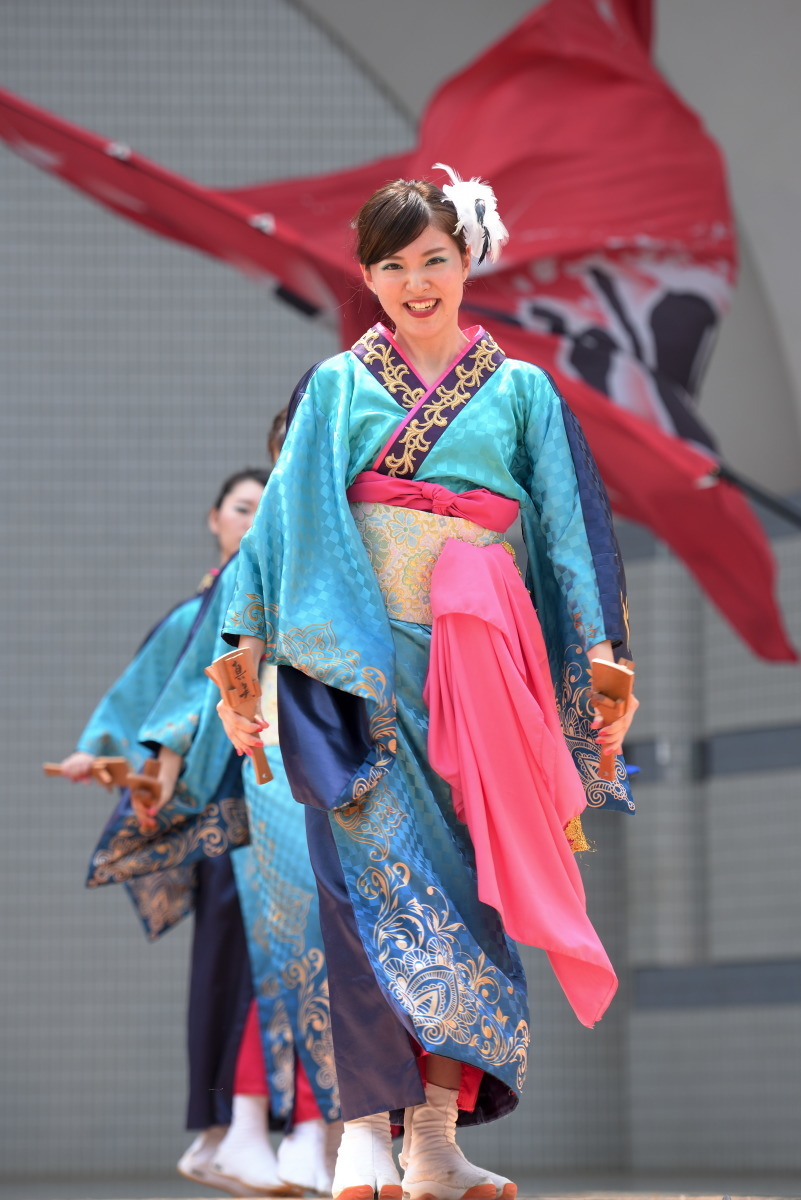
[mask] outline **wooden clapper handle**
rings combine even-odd
[[[133,794],[137,789],[145,790],[151,794],[153,802],[157,803],[161,796],[161,784],[157,783],[159,774],[159,760],[155,758],[149,758],[143,763],[140,773],[128,773],[125,782]],[[158,828],[158,822],[154,817],[137,817],[141,831],[145,833],[154,833]]]
[[[610,725],[627,711],[629,700],[633,690],[634,680],[634,663],[623,659],[616,663],[612,663],[605,660],[594,660],[591,665],[592,690],[591,699],[593,706],[602,719],[603,728]],[[598,777],[609,782],[615,779],[617,755],[602,755],[599,762]]]
[[[205,671],[208,676],[220,689],[223,702],[239,714],[250,719],[255,719],[261,692],[258,680],[251,671],[249,657],[245,650],[235,650],[216,659]],[[263,745],[252,751],[252,760],[256,779],[259,784],[270,782],[273,778]]]
[[[91,769],[92,778],[110,791],[113,786],[125,786],[130,766],[124,757],[107,757],[96,757]],[[44,774],[49,777],[62,776],[61,764],[48,762],[43,764]]]

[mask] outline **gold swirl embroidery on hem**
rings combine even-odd
[[[146,928],[146,937],[153,942],[164,932],[177,924],[195,908],[196,871],[194,864],[177,867],[150,875],[137,877],[126,882],[136,909]]]
[[[183,816],[177,818],[162,811],[156,818],[165,824],[156,835],[143,835],[134,815],[127,816],[120,830],[110,839],[108,847],[94,852],[87,887],[123,882],[181,865],[189,855],[201,851],[205,857],[218,857],[230,850],[247,843],[249,835],[245,805],[241,798],[233,797],[207,805],[200,817]]]
[[[421,459],[431,448],[431,432],[437,428],[444,429],[454,414],[464,406],[500,365],[496,358],[500,349],[489,335],[481,339],[467,356],[467,365],[463,362],[456,365],[452,374],[456,374],[456,384],[450,388],[446,387],[447,380],[443,381],[425,402],[417,415],[404,427],[397,440],[398,452],[386,456],[381,467],[391,476],[412,477]]]
[[[284,987],[298,990],[298,1026],[305,1048],[315,1067],[315,1081],[319,1088],[330,1094],[329,1121],[339,1118],[340,1105],[331,1028],[329,990],[323,951],[315,947],[286,966],[281,974]]]
[[[369,853],[370,860],[379,861],[388,857],[390,848],[390,840],[408,815],[397,806],[394,796],[384,781],[380,781],[364,800],[334,811],[333,817],[353,841],[372,847]]]
[[[369,867],[356,882],[359,895],[379,905],[371,934],[390,994],[411,1018],[426,1048],[445,1046],[449,1041],[472,1051],[487,1070],[515,1063],[517,1087],[521,1088],[525,1078],[530,1037],[528,1023],[521,1018],[513,1029],[509,1027],[509,1015],[500,1007],[503,994],[511,991],[482,951],[475,958],[465,952],[456,935],[466,927],[452,916],[445,896],[433,886],[427,887],[428,904],[415,897],[404,899],[403,892],[412,874],[406,862]]]
[[[265,608],[261,595],[246,593],[246,598],[250,603],[240,612],[233,611],[228,614],[227,622],[235,628],[241,626],[245,635],[266,638],[266,629]]]
[[[290,1021],[284,1001],[277,995],[279,984],[275,977],[269,977],[262,982],[260,993],[270,1004],[270,1013],[265,1030],[265,1040],[268,1053],[265,1065],[270,1091],[270,1109],[274,1116],[289,1117],[294,1105],[295,1077],[295,1045]]]

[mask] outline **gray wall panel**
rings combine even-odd
[[[799,854],[801,850],[801,771],[773,772],[710,781],[709,788],[709,891],[710,955],[713,960],[792,958],[801,956],[801,891],[799,887]]]
[[[704,620],[705,667],[708,679],[705,722],[709,732],[764,726],[780,726],[798,722],[801,718],[801,671],[797,666],[786,664],[767,664],[755,659],[715,613],[707,607]],[[775,541],[774,547],[779,573],[779,594],[790,635],[797,647],[801,642],[801,538],[794,536]]]
[[[671,1170],[691,1162],[698,1170],[772,1171],[799,1170],[798,1119],[801,1108],[801,1079],[795,1051],[801,1037],[801,1006],[771,1007],[763,1009],[687,1010],[670,1013],[658,1012],[634,1013],[630,1025],[631,1133],[632,1167]]]

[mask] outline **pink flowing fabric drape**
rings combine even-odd
[[[479,897],[499,911],[509,937],[544,950],[579,1022],[590,1027],[604,1014],[618,986],[614,969],[587,914],[583,884],[563,827],[586,806],[584,791],[561,731],[542,631],[510,553],[502,546],[478,547],[450,539],[433,570],[431,595],[433,619],[430,665],[424,694],[430,713],[428,748],[431,765],[451,786],[456,813],[469,827],[476,854]]]

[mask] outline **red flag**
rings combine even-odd
[[[616,512],[646,525],[681,557],[721,612],[756,653],[768,659],[795,660],[775,598],[775,572],[769,544],[741,492],[718,478],[713,439],[699,418],[693,401],[734,279],[736,251],[722,156],[695,115],[672,91],[649,60],[650,0],[549,0],[437,92],[423,117],[418,144],[411,152],[335,174],[223,191],[202,187],[0,91],[0,134],[11,148],[130,220],[279,283],[278,294],[308,312],[327,311],[340,322],[343,344],[349,345],[375,317],[372,298],[360,285],[349,221],[373,188],[398,176],[430,178],[436,160],[491,181],[512,238],[499,264],[485,263],[470,283],[464,308],[479,317],[510,354],[546,366],[586,429]]]

